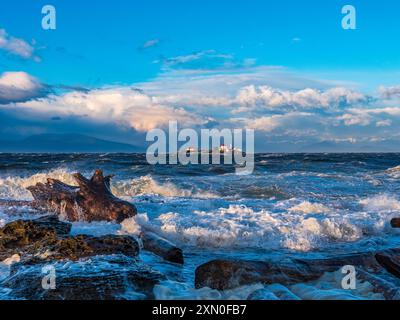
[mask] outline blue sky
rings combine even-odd
[[[14,130],[5,124],[0,130],[16,137],[37,133],[91,130],[85,133],[126,142],[143,139],[144,132],[152,127],[166,125],[160,120],[152,124],[144,123],[155,111],[156,115],[170,114],[186,125],[201,127],[213,124],[221,126],[255,126],[260,137],[273,136],[283,143],[299,145],[318,142],[318,139],[344,141],[396,139],[397,111],[384,109],[399,107],[397,90],[400,83],[400,43],[398,39],[400,28],[400,3],[389,0],[272,1],[260,0],[238,1],[190,1],[186,0],[156,1],[57,1],[3,0],[0,12],[0,74],[0,112],[15,120]],[[41,7],[47,4],[53,4],[57,11],[57,30],[41,29]],[[357,11],[357,30],[343,30],[341,8],[347,4],[353,5]],[[106,103],[110,95],[126,93],[127,88],[136,88],[135,96]],[[17,87],[25,81],[31,83],[12,94],[7,89]],[[15,49],[13,39],[25,42],[24,47]],[[46,114],[63,119],[55,124],[53,119],[46,122]],[[17,110],[23,109],[31,116],[26,120]],[[311,118],[307,128],[296,125]],[[116,129],[100,132],[96,126]],[[298,99],[308,93],[307,103]],[[336,124],[327,131],[327,122]],[[75,94],[80,95],[79,99],[69,99]],[[107,123],[105,112],[112,115]],[[1,36],[8,45],[1,46]],[[87,112],[79,112],[83,105]],[[143,120],[135,120],[134,113]],[[317,90],[313,92],[301,91],[307,89]],[[276,102],[276,95],[283,101]]]

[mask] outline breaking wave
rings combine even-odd
[[[290,212],[294,212],[307,214],[316,213],[325,213],[330,211],[330,209],[325,206],[321,204],[315,203],[311,203],[307,201],[303,201],[303,202],[297,205],[290,208],[289,209]]]
[[[71,173],[66,170],[62,169],[57,169],[48,172],[40,173],[32,175],[28,177],[20,177],[16,176],[12,177],[0,178],[0,198],[4,199],[25,200],[29,200],[32,198],[30,192],[26,188],[30,186],[34,185],[38,183],[45,183],[47,180],[47,178],[53,178],[62,181],[71,185],[76,185],[75,181]]]
[[[400,178],[400,164],[399,166],[393,167],[386,170],[386,173],[393,178]]]
[[[367,198],[362,200],[360,200],[360,203],[363,207],[369,211],[386,212],[395,211],[399,212],[400,210],[400,201],[395,198],[390,196],[386,194],[382,194],[376,196]]]
[[[115,195],[119,197],[133,197],[143,195],[156,195],[166,197],[182,197],[205,198],[216,198],[217,196],[210,192],[193,189],[181,189],[171,182],[160,183],[148,175],[136,178],[120,181],[116,180],[112,182],[112,190]],[[57,169],[47,172],[40,173],[25,177],[11,176],[13,177],[0,178],[0,199],[28,200],[32,199],[30,192],[25,188],[40,183],[45,183],[48,178],[54,178],[70,185],[76,185],[72,172],[62,169]]]
[[[114,193],[118,196],[132,197],[142,195],[157,195],[167,197],[182,197],[205,198],[215,198],[218,196],[212,193],[200,190],[190,189],[183,189],[178,187],[171,182],[159,183],[149,175],[145,175],[136,179],[131,179],[123,181],[117,181],[113,184],[112,188]]]
[[[146,214],[141,215],[123,223],[123,230],[134,233],[142,227],[149,229],[181,245],[221,248],[248,248],[277,249],[282,248],[300,251],[310,251],[334,243],[353,242],[359,240],[365,236],[378,234],[389,228],[390,215],[364,212],[350,213],[327,210],[324,206],[316,204],[312,205],[303,203],[299,205],[297,209],[284,212],[272,212],[265,210],[256,211],[244,205],[231,205],[227,208],[208,211],[195,211],[191,214],[182,214],[174,212],[165,213],[150,221]],[[305,215],[304,213],[318,212],[317,216]]]

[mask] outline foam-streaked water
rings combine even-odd
[[[42,155],[0,154],[0,199],[30,200],[26,187],[51,177],[73,184],[71,173],[78,172],[90,176],[95,169],[100,168],[108,174],[116,174],[111,187],[117,196],[133,202],[138,207],[139,215],[118,225],[110,223],[74,223],[73,233],[101,234],[112,233],[138,233],[143,226],[174,242],[184,250],[186,262],[183,268],[166,264],[146,252],[141,254],[143,260],[169,276],[169,280],[155,288],[156,298],[246,298],[252,292],[261,288],[259,284],[223,293],[208,289],[193,290],[194,270],[196,266],[214,258],[229,257],[249,259],[266,259],[288,254],[310,257],[349,252],[372,250],[394,246],[400,243],[400,233],[389,226],[391,218],[400,216],[400,154],[307,155],[263,154],[256,155],[254,173],[250,176],[235,175],[235,167],[226,165],[168,166],[151,166],[147,164],[144,155],[114,154],[92,155],[86,154]],[[351,298],[380,298],[372,293],[367,284],[361,284],[354,297],[350,297],[338,287],[337,274],[327,274],[318,283],[308,284],[287,289],[300,297]],[[21,216],[29,216],[25,208],[19,208],[20,215],[10,216],[0,212],[0,225]],[[4,262],[0,267],[0,280],[9,268]],[[276,287],[269,288],[270,298],[276,297]]]

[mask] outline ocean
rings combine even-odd
[[[400,154],[255,154],[255,169],[252,175],[235,175],[235,165],[149,165],[144,154],[0,154],[0,199],[31,200],[31,196],[26,187],[45,181],[48,176],[73,185],[72,173],[79,172],[88,177],[97,169],[102,169],[105,174],[114,174],[112,190],[115,195],[135,204],[139,213],[136,217],[125,221],[121,224],[102,222],[89,223],[79,222],[73,224],[72,234],[137,234],[143,228],[149,229],[174,243],[184,251],[185,261],[184,267],[166,263],[150,253],[143,252],[139,255],[142,262],[166,275],[167,279],[153,289],[156,299],[244,299],[264,285],[256,284],[222,292],[206,288],[194,290],[194,271],[196,267],[210,260],[220,258],[232,258],[256,260],[282,259],[289,256],[322,258],[344,253],[371,251],[400,246],[400,232],[390,227],[390,219],[400,216]],[[326,274],[319,280],[301,287],[287,288],[301,297],[331,297],[378,299],[383,298],[366,284],[361,285],[351,294],[340,288],[340,271]],[[14,208],[12,215],[0,206],[0,226],[22,217],[31,217],[35,214],[25,207]],[[93,273],[108,264],[106,257],[77,261],[77,265],[91,264]],[[9,272],[9,264],[2,262],[0,266],[0,280],[6,278]],[[12,299],[12,293],[0,287],[0,299]],[[130,292],[125,298],[140,299],[140,295]]]

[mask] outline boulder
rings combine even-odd
[[[43,224],[43,220],[37,222],[33,220],[16,220],[6,225],[2,228],[0,228],[0,261],[14,254],[21,254],[25,252],[34,252],[57,241],[57,228],[49,225],[48,221]],[[58,227],[58,231],[62,229],[62,227]],[[68,228],[66,225],[64,229]]]
[[[95,237],[87,235],[79,235],[77,236],[71,236],[59,239],[53,244],[42,249],[41,255],[39,255],[40,259],[49,261],[54,259],[59,260],[71,260],[75,261],[85,257],[100,255],[122,254],[129,257],[134,257],[138,255],[140,250],[138,242],[133,237],[118,235],[107,235],[99,237]],[[37,252],[35,257],[38,257]]]
[[[223,260],[213,260],[198,267],[195,272],[195,288],[208,287],[219,290],[225,290],[235,288],[244,285],[257,283],[270,284],[279,283],[277,284],[288,285],[316,280],[322,276],[325,272],[334,272],[346,265],[351,265],[362,268],[369,271],[382,271],[382,266],[377,260],[374,252],[369,252],[365,253],[357,253],[344,255],[323,259],[292,259],[288,258],[284,260],[274,261]],[[393,254],[397,254],[399,249],[389,251]]]
[[[395,276],[399,278],[400,278],[400,255],[396,254],[390,254],[390,252],[386,253],[379,253],[375,255],[376,259],[381,266],[390,273]]]
[[[320,277],[323,273],[322,271],[314,270],[308,265],[300,262],[296,264],[291,261],[276,263],[260,261],[232,260],[214,260],[198,267],[195,272],[195,288],[209,287],[213,289],[222,290],[232,289],[244,285],[259,283],[269,284],[278,283],[285,285],[292,283],[311,281]]]
[[[122,254],[131,257],[137,256],[139,252],[139,244],[133,237],[120,235],[109,235],[98,237],[86,235],[70,236],[71,223],[60,222],[56,216],[50,216],[32,220],[18,220],[10,223],[0,229],[0,260],[3,260],[15,254],[22,256],[24,260],[39,261],[45,260],[49,261],[53,259],[60,260],[66,259],[73,260],[77,260],[84,257],[99,255]]]
[[[165,279],[163,275],[145,266],[139,265],[136,260],[120,255],[104,258],[99,256],[88,260],[82,260],[77,263],[60,261],[50,264],[30,264],[18,263],[13,265],[11,269],[11,275],[0,283],[1,286],[11,290],[11,295],[17,299],[40,300],[112,300],[135,299],[154,299],[153,289],[156,284]],[[54,287],[49,286],[51,271],[54,276]]]

